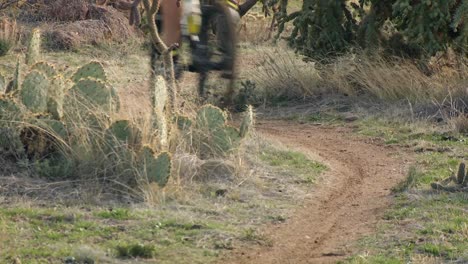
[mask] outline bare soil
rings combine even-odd
[[[376,141],[363,139],[353,134],[350,128],[342,127],[326,127],[289,121],[262,121],[257,124],[257,128],[261,134],[273,141],[278,141],[293,149],[304,152],[314,159],[327,165],[329,169],[312,189],[305,201],[297,201],[301,205],[290,219],[280,225],[272,225],[263,230],[265,236],[273,242],[271,246],[258,246],[237,249],[221,259],[221,263],[282,263],[334,263],[347,257],[354,253],[353,245],[358,239],[375,231],[378,222],[382,220],[384,212],[392,203],[391,188],[404,179],[410,159],[401,150],[383,145]]]

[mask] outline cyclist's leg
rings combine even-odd
[[[162,33],[162,39],[166,45],[170,46],[176,43],[181,43],[181,31],[180,27],[181,11],[182,8],[178,5],[178,0],[162,0],[161,4],[163,24]]]

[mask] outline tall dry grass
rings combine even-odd
[[[17,43],[19,35],[19,29],[17,24],[15,20],[5,18],[0,18],[0,56],[2,56],[6,55],[13,46]]]
[[[337,58],[331,62],[324,63],[316,61],[305,60],[289,50],[277,48],[273,49],[260,49],[256,69],[250,77],[256,84],[260,86],[259,91],[265,101],[276,101],[280,99],[301,99],[326,94],[345,94],[356,98],[362,96],[385,102],[408,101],[412,104],[430,104],[437,103],[447,105],[447,98],[450,98],[451,105],[466,109],[466,104],[468,100],[468,64],[467,60],[459,59],[449,70],[445,68],[428,73],[421,68],[420,62],[399,58],[388,58],[378,55],[370,55],[363,53],[350,54]]]

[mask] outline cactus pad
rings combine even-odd
[[[213,133],[213,143],[211,144],[214,149],[215,153],[220,154],[218,155],[223,155],[228,153],[239,146],[241,138],[239,132],[236,128],[230,126],[226,126],[228,127],[216,129]]]
[[[41,34],[40,30],[36,28],[32,31],[31,36],[29,43],[28,48],[26,55],[26,64],[31,65],[32,65],[38,61],[39,61],[40,57],[41,41]]]
[[[252,128],[254,119],[253,111],[252,106],[249,106],[242,121],[240,128],[240,135],[241,137],[245,137],[248,133],[251,128]]]
[[[204,128],[211,130],[224,126],[226,122],[226,113],[219,108],[211,105],[205,105],[197,112],[196,123],[197,128],[203,129]]]
[[[155,182],[161,187],[163,187],[166,185],[171,174],[171,157],[169,153],[165,152],[160,153],[156,158],[154,152],[149,146],[144,146],[142,150],[141,157],[142,169],[147,178],[150,183]]]
[[[10,156],[17,157],[22,156],[20,155],[24,153],[24,148],[16,129],[15,129],[11,127],[0,127],[0,155],[5,156]]]
[[[7,81],[5,77],[1,74],[0,75],[0,93],[5,93],[7,86]]]
[[[192,120],[189,119],[191,118],[184,116],[177,116],[175,119],[177,126],[180,130],[187,130],[191,128],[192,124]]]
[[[36,70],[46,75],[47,77],[52,78],[57,75],[57,72],[54,66],[46,62],[37,62],[39,63],[35,63],[31,68],[31,70]]]
[[[0,96],[0,120],[14,120],[18,118],[14,118],[15,116],[19,117],[21,113],[21,110],[19,106],[15,103],[14,99],[7,96]]]
[[[117,110],[118,105],[115,101],[115,97],[114,93],[111,88],[107,86],[104,82],[94,79],[86,78],[88,79],[83,79],[77,82],[72,88],[73,91],[78,91],[81,96],[87,101],[100,108],[105,111],[113,111]]]
[[[464,163],[460,163],[457,175],[457,179],[456,180],[458,184],[464,186],[468,183],[468,179],[466,174],[465,167],[466,167]]]
[[[37,71],[33,71],[26,76],[22,85],[21,92],[21,99],[24,105],[30,110],[37,113],[47,111],[47,95],[50,83],[48,79],[41,73]]]
[[[20,63],[18,58],[17,63],[15,69],[14,76],[13,74],[13,79],[8,85],[5,90],[5,93],[11,93],[19,90],[20,80],[21,75],[20,74]]]
[[[78,69],[72,77],[72,80],[77,84],[80,80],[90,78],[94,78],[101,81],[106,82],[107,80],[106,74],[102,64],[96,61],[92,61]]]
[[[63,139],[67,137],[67,130],[65,126],[61,121],[50,119],[38,119],[36,122],[38,126],[45,130],[48,134],[56,138],[58,138]]]
[[[115,122],[108,128],[107,132],[108,136],[112,137],[128,145],[129,146],[138,148],[141,144],[142,140],[142,134],[139,128],[127,120],[120,120]]]
[[[20,139],[25,147],[26,153],[30,159],[39,160],[49,156],[53,153],[57,153],[64,140],[67,136],[67,131],[63,123],[59,121],[48,119],[31,118],[27,123],[30,124],[22,129],[20,135]]]
[[[60,76],[55,76],[51,81],[50,85],[49,86],[48,93],[47,108],[49,113],[56,119],[60,119],[64,116],[63,115],[64,93],[65,91],[63,78]]]
[[[168,95],[167,91],[167,87],[165,79],[161,76],[157,76],[155,82],[154,86],[153,104],[154,109],[156,113],[163,113],[165,107],[167,103],[167,99]]]

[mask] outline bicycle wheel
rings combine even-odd
[[[199,81],[198,85],[199,95],[204,99],[206,95],[207,80],[210,72],[215,71],[221,72],[221,77],[228,79],[228,83],[224,93],[223,104],[228,105],[231,103],[234,90],[235,64],[236,46],[235,32],[229,8],[219,1],[213,1],[209,4],[202,4],[201,8],[202,18],[201,30],[199,36],[199,42],[194,50],[194,64],[199,74]]]

